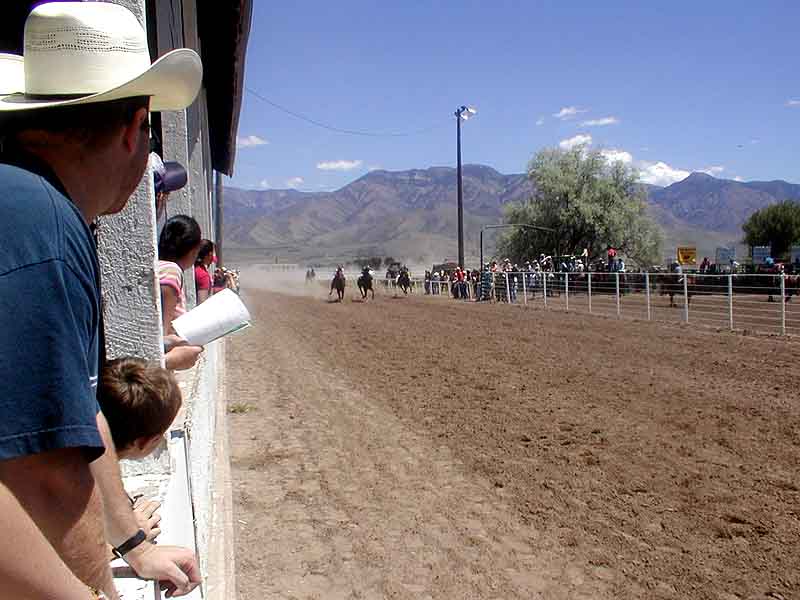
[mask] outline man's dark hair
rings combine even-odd
[[[202,237],[200,226],[193,217],[185,215],[177,215],[168,219],[159,238],[158,251],[159,259],[168,261],[177,262],[198,246]]]
[[[92,147],[99,145],[109,137],[130,123],[139,109],[149,109],[149,97],[134,97],[104,102],[46,108],[41,108],[9,113],[0,117],[0,138],[13,139],[23,132],[30,131],[41,131],[63,135],[73,141]],[[142,127],[150,125],[145,121]]]

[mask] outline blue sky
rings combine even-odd
[[[255,0],[245,85],[271,101],[334,127],[382,133],[427,132],[400,137],[350,136],[326,130],[286,114],[246,92],[240,121],[238,154],[233,185],[250,188],[295,188],[312,191],[337,189],[374,168],[393,170],[455,165],[455,109],[462,104],[475,105],[479,114],[463,126],[463,162],[487,164],[504,173],[522,172],[537,149],[586,141],[639,168],[645,181],[664,185],[683,178],[692,170],[704,170],[718,177],[800,182],[797,159],[800,106],[797,37],[800,2],[752,0],[647,2],[639,1],[475,1],[271,2]]]

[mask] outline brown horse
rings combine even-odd
[[[373,277],[369,270],[364,269],[361,275],[357,281],[357,285],[362,295],[362,299],[365,300],[367,299],[367,293],[371,292],[373,301],[375,297],[373,286]]]
[[[677,307],[678,305],[675,301],[675,296],[684,296],[684,277],[687,277],[686,284],[686,300],[690,305],[694,290],[694,278],[686,274],[676,273],[657,274],[657,286],[660,295],[669,295],[670,307]]]
[[[404,270],[400,272],[400,273],[397,279],[397,285],[403,292],[406,296],[412,289],[410,277],[408,271]]]
[[[346,283],[346,279],[344,274],[341,269],[337,269],[336,273],[332,279],[329,297],[330,297],[335,289],[337,293],[337,299],[340,303],[344,298],[344,294]]]

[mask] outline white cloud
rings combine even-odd
[[[237,136],[237,147],[241,149],[246,148],[260,146],[270,143],[265,139],[256,135],[249,135],[247,136]]]
[[[689,171],[675,168],[661,161],[657,162],[635,161],[633,155],[625,150],[617,149],[605,149],[600,151],[601,155],[610,163],[618,162],[622,162],[623,164],[636,167],[640,175],[640,181],[653,185],[666,186],[684,179],[690,175]]]
[[[257,186],[263,189],[267,189],[271,186],[270,185],[267,179],[262,179]]]
[[[609,116],[609,117],[587,120],[582,122],[580,126],[601,126],[614,125],[619,123],[620,121],[617,117]]]
[[[584,109],[573,106],[564,107],[557,113],[553,114],[554,117],[563,120],[571,119],[578,114],[588,112],[588,109]]]
[[[711,166],[699,171],[715,177],[725,171],[725,166]]]
[[[543,117],[537,120],[535,124],[537,125],[535,126],[540,126],[544,124],[545,120]]]
[[[750,144],[753,145],[760,143],[760,139],[758,138],[754,138],[750,140]]]
[[[325,161],[317,163],[317,169],[324,170],[333,170],[346,171],[358,168],[362,165],[363,161],[361,160],[336,160],[334,161]]]
[[[631,164],[633,161],[633,156],[627,151],[615,149],[605,149],[600,151],[601,155],[610,163],[621,162],[627,165]]]
[[[789,107],[796,107],[800,106],[800,100],[796,99],[791,99],[786,102],[786,106]]]
[[[286,181],[285,185],[289,188],[295,189],[304,183],[304,178],[297,176],[299,177],[293,177]]]
[[[739,182],[743,182],[745,181],[743,177],[737,175],[737,176],[734,177],[734,181]]]
[[[563,150],[571,150],[577,146],[586,145],[590,145],[592,142],[592,136],[587,134],[579,134],[571,138],[565,139],[559,142],[559,147]]]
[[[643,162],[638,165],[640,176],[640,181],[653,185],[666,186],[684,179],[690,175],[690,171],[675,168],[661,161],[656,162]]]

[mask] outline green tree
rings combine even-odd
[[[510,224],[528,224],[553,229],[555,233],[513,228],[500,239],[497,249],[517,262],[545,253],[580,254],[586,247],[591,257],[602,257],[607,246],[614,246],[635,263],[644,266],[654,264],[660,256],[662,237],[661,229],[646,212],[646,192],[638,180],[638,172],[621,162],[610,163],[600,151],[589,151],[583,146],[571,150],[547,149],[540,151],[529,164],[528,175],[535,187],[534,196],[526,202],[507,205],[505,212],[505,221]]]
[[[384,258],[384,266],[388,268],[390,265],[396,262],[394,258],[390,256],[388,256]]]
[[[742,226],[744,233],[744,243],[750,246],[771,246],[771,252],[774,257],[782,257],[787,255],[791,245],[800,244],[800,201],[785,201],[754,212]]]

